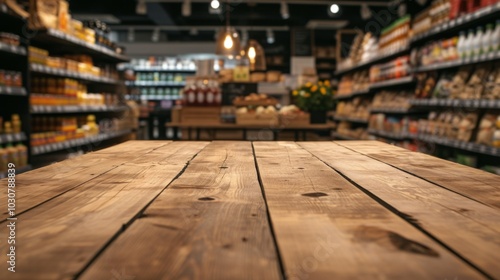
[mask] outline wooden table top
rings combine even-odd
[[[495,175],[375,141],[297,142],[204,142],[130,141],[122,144],[18,175],[16,179],[16,273],[8,272],[6,250],[8,220],[6,187],[2,187],[0,241],[2,250],[0,279],[309,279],[500,279],[500,176]],[[2,185],[7,187],[7,180],[1,180]]]

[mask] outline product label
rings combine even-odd
[[[195,103],[196,99],[196,96],[194,92],[189,92],[188,97],[188,103],[191,104]]]
[[[197,98],[196,101],[200,104],[204,103],[205,99],[204,101],[205,98],[204,93],[201,91],[200,90],[197,94]]]
[[[215,103],[214,102],[214,94],[212,92],[208,92],[206,97],[208,105],[209,104]]]

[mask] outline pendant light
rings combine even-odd
[[[226,26],[219,34],[217,38],[216,45],[216,54],[221,55],[230,56],[234,57],[238,55],[241,48],[240,40],[238,34],[235,29],[230,26],[230,12],[229,1],[225,5],[226,13]]]
[[[261,45],[255,40],[249,40],[249,41],[244,51],[245,56],[247,57],[250,63],[250,70],[255,71],[265,71],[266,69],[266,60],[264,51]]]

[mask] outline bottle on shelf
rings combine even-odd
[[[473,58],[482,54],[482,43],[484,32],[483,33],[483,28],[482,26],[478,26],[476,30],[476,33],[473,40],[473,51],[471,55]]]
[[[496,22],[496,26],[492,36],[492,48],[494,52],[500,51],[500,20],[497,20]]]
[[[13,114],[11,118],[12,125],[12,129],[13,133],[20,133],[21,131],[21,122],[20,118],[18,114]]]
[[[206,99],[207,87],[205,83],[205,80],[200,80],[197,84],[196,103],[196,105],[201,106],[205,105],[206,103]]]
[[[459,40],[458,38],[457,48],[458,54],[460,58],[464,58],[465,54],[465,47],[466,35],[464,31],[461,31],[459,34]]]
[[[6,173],[7,171],[7,167],[9,162],[8,155],[8,151],[4,148],[1,145],[0,147],[0,173]]]
[[[469,29],[467,37],[464,43],[465,57],[465,58],[469,58],[473,56],[473,47],[474,33],[473,29]]]
[[[13,163],[16,167],[20,166],[19,163],[19,155],[18,150],[11,144],[13,143],[8,143],[6,147],[6,148],[8,155],[8,163]]]
[[[482,48],[482,52],[483,54],[487,54],[491,52],[492,50],[492,42],[493,28],[493,24],[487,24],[486,26],[486,30],[484,34],[481,42]]]
[[[13,132],[12,126],[11,122],[7,121],[4,124],[4,133],[7,134],[12,134]]]
[[[19,161],[19,167],[22,167],[27,166],[28,157],[27,156],[27,147],[21,143],[19,143],[16,145],[17,151],[18,149]]]

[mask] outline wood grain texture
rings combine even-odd
[[[500,278],[500,271],[498,267],[500,260],[500,214],[496,209],[477,202],[418,178],[384,163],[368,157],[341,146],[342,142],[338,144],[330,142],[324,143],[301,143],[300,145],[360,186],[378,198],[394,208],[409,221],[425,230],[492,278]]]
[[[280,142],[254,142],[255,153],[271,219],[286,275],[286,279],[472,279],[482,279],[480,274],[421,232],[379,204],[311,154],[294,143]],[[322,145],[309,144],[322,151]],[[346,159],[341,162],[348,167],[350,160]]]
[[[113,236],[121,230],[123,225],[130,223],[183,169],[188,161],[208,143],[197,142],[187,143],[177,142],[151,151],[145,156],[127,162],[45,203],[26,213],[20,217],[17,233],[17,261],[18,265],[16,273],[11,273],[4,269],[0,270],[0,279],[71,279],[98,253]],[[6,255],[2,254],[0,261],[6,264]],[[78,185],[81,181],[74,178],[73,183]],[[6,227],[6,222],[0,224],[1,229]]]
[[[414,152],[398,147],[375,141],[365,141],[361,143],[357,142],[337,142],[338,144],[399,168],[417,176],[424,178],[434,183],[495,208],[500,210],[500,176],[441,159],[428,155]]]
[[[265,205],[259,185],[250,142],[213,142],[202,151],[190,164],[183,174],[170,185],[151,205],[144,213],[144,217],[138,220],[107,249],[82,276],[82,279],[109,279],[116,271],[135,279],[280,279],[279,264],[267,218]]]
[[[90,153],[27,172],[16,176],[16,213],[18,215],[25,211],[93,179],[136,158],[142,157],[149,152],[169,144],[169,142],[129,141],[109,149],[111,152],[104,150],[101,152]],[[7,188],[1,188],[0,205],[0,221],[4,221],[8,217],[7,208]],[[0,185],[7,185],[7,179],[0,180]],[[142,149],[135,149],[139,144]],[[129,152],[132,150],[136,152]]]

